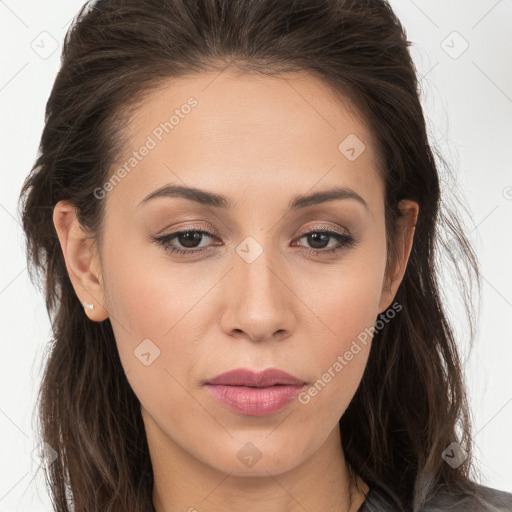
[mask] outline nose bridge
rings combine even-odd
[[[237,248],[238,257],[235,266],[235,274],[241,283],[245,298],[250,298],[252,305],[260,307],[265,306],[269,308],[275,303],[279,302],[278,297],[282,291],[281,289],[282,285],[277,278],[278,269],[280,265],[276,264],[276,258],[272,256],[272,251],[269,239],[260,242],[252,237],[247,237]]]
[[[228,301],[233,321],[231,328],[241,329],[253,338],[263,339],[271,336],[277,331],[290,329],[291,306],[289,302],[291,294],[285,285],[286,279],[279,273],[283,272],[278,257],[274,257],[270,248],[266,248],[252,237],[247,237],[236,249],[237,254],[234,260],[234,267],[230,275],[229,283]]]

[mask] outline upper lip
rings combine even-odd
[[[275,368],[268,368],[262,371],[256,371],[245,368],[238,368],[221,374],[214,378],[207,381],[206,384],[227,385],[233,385],[259,387],[269,387],[277,384],[298,385],[304,385],[305,381],[282,370]]]

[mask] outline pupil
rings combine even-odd
[[[318,249],[325,248],[329,239],[330,235],[326,234],[318,233],[314,233],[309,235],[308,236],[308,242],[312,247],[313,248]],[[323,239],[322,238],[324,239],[319,242],[319,239]],[[320,243],[320,245],[314,245],[317,244]]]
[[[202,234],[197,232],[187,232],[183,234],[182,234],[178,237],[179,241],[184,247],[191,248],[195,247],[194,243],[195,244],[200,242],[202,237]]]

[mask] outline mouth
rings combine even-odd
[[[205,382],[206,384],[223,385],[242,386],[262,388],[278,385],[293,385],[295,386],[307,384],[305,381],[283,370],[275,368],[268,368],[262,371],[253,370],[245,368],[238,368],[221,374],[216,377]]]
[[[260,387],[240,386],[213,384],[207,384],[206,387],[212,396],[229,409],[238,413],[250,416],[264,416],[272,414],[280,410],[290,403],[303,389],[304,385],[294,385],[278,384],[267,387]]]
[[[240,368],[222,374],[204,383],[210,394],[225,407],[235,412],[250,416],[264,416],[272,414],[280,410],[290,403],[299,394],[306,384],[305,381],[279,369],[270,368],[261,372]]]

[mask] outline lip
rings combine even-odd
[[[261,372],[243,368],[239,368],[222,374],[206,382],[206,387],[210,394],[230,410],[250,416],[263,416],[273,414],[287,405],[299,394],[305,385],[305,381],[277,368],[268,368]]]
[[[256,371],[246,368],[238,368],[221,374],[214,378],[207,381],[207,384],[239,386],[262,387],[269,387],[277,384],[288,385],[304,385],[306,382],[299,378],[277,368],[268,368],[262,371]]]

